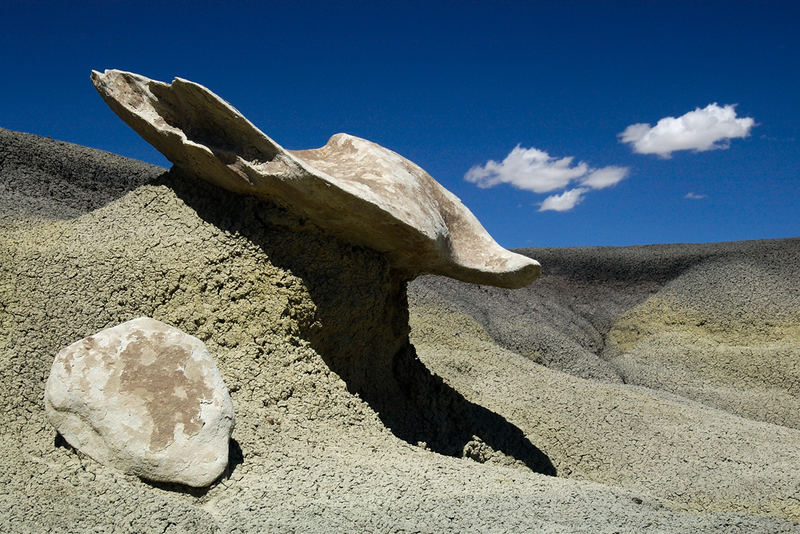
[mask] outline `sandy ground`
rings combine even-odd
[[[524,290],[507,291],[425,276],[405,287],[379,254],[336,241],[274,206],[229,194],[179,174],[90,149],[0,129],[0,388],[6,416],[0,435],[0,530],[11,532],[523,532],[800,532],[800,434],[797,417],[800,308],[797,269],[800,240],[784,240],[726,244],[522,251],[542,261],[545,276]],[[143,314],[167,322],[205,340],[231,391],[237,418],[228,474],[206,490],[154,484],[116,472],[69,448],[45,421],[42,403],[43,387],[56,351],[81,337]]]

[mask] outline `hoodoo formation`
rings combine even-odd
[[[117,69],[103,72],[92,71],[92,81],[111,109],[181,170],[232,191],[269,199],[348,242],[365,246],[386,254],[393,268],[409,279],[424,273],[440,274],[469,282],[512,288],[525,286],[540,274],[539,263],[529,258],[506,250],[496,243],[459,199],[444,188],[416,164],[377,144],[346,134],[335,134],[322,148],[297,151],[286,150],[258,129],[232,106],[201,85],[179,78],[168,84]]]
[[[800,307],[798,239],[708,245],[529,250],[517,255],[494,247],[466,209],[414,165],[367,141],[338,135],[322,150],[292,152],[281,149],[204,88],[178,79],[170,85],[111,70],[94,81],[130,99],[117,104],[135,127],[155,137],[176,164],[167,170],[92,149],[0,129],[0,391],[6,417],[0,432],[0,530],[11,532],[374,532],[415,531],[749,533],[799,533],[800,433],[795,415]],[[75,342],[140,317],[150,317],[199,340],[213,358],[236,414],[225,470],[216,481],[203,488],[154,482],[94,461],[69,446],[51,425],[43,399],[54,356]],[[186,399],[206,399],[206,385],[172,365],[157,366],[144,345],[121,392],[149,396],[143,385],[186,379],[184,388],[163,389],[157,426],[143,437],[157,448],[198,428]],[[397,168],[407,169],[395,193],[384,187]],[[540,269],[528,256],[541,258],[547,269],[540,280],[521,289]],[[330,202],[337,208],[314,220],[307,212]],[[363,184],[347,172],[364,162]]]

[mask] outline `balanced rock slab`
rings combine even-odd
[[[210,485],[227,467],[229,442],[234,424],[233,405],[220,373],[202,341],[160,321],[143,317],[126,322],[83,339],[61,350],[55,358],[45,389],[45,409],[49,421],[70,445],[101,463],[149,480],[179,483],[199,487]]]
[[[285,149],[259,130],[231,105],[201,85],[179,78],[169,84],[120,70],[107,70],[103,73],[92,71],[92,81],[100,94],[115,113],[181,170],[232,191],[269,199],[348,242],[380,251],[386,255],[394,269],[408,280],[425,273],[444,275],[469,282],[511,288],[523,287],[538,277],[541,268],[535,260],[509,251],[497,244],[460,200],[414,163],[375,143],[346,134],[336,134],[321,148],[295,151]]]

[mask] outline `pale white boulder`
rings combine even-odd
[[[233,404],[220,373],[202,341],[160,321],[143,317],[126,322],[83,339],[61,350],[55,358],[46,386],[44,399],[47,418],[69,444],[103,464],[149,480],[179,483],[199,487],[207,486],[219,477],[227,467],[229,442],[234,424]]]
[[[497,244],[462,202],[417,165],[394,152],[369,141],[346,134],[335,134],[322,148],[296,151],[284,149],[252,124],[235,108],[201,85],[179,78],[169,84],[120,70],[92,71],[92,82],[112,110],[180,169],[234,192],[267,198],[347,241],[383,252],[397,272],[409,280],[422,273],[440,274],[469,282],[512,288],[525,286],[539,276],[540,265],[534,260],[509,251]]]

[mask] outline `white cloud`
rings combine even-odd
[[[464,176],[467,181],[475,183],[482,188],[487,188],[503,183],[508,183],[518,188],[527,190],[537,193],[544,193],[564,188],[574,179],[584,176],[591,170],[586,163],[580,162],[576,165],[572,165],[573,157],[566,157],[559,159],[552,157],[546,152],[533,148],[523,148],[518,144],[506,157],[501,163],[490,159],[486,164],[472,167]]]
[[[546,152],[535,148],[523,148],[518,144],[501,163],[491,159],[485,164],[472,167],[465,175],[465,179],[483,188],[493,187],[500,184],[509,184],[517,188],[537,193],[547,193],[565,188],[575,181],[580,187],[547,198],[541,205],[540,211],[550,210],[565,211],[571,209],[581,201],[585,193],[592,189],[602,189],[615,185],[627,176],[629,172],[628,167],[610,166],[596,169],[583,162],[574,163],[574,157],[554,158]]]
[[[565,191],[559,195],[552,195],[547,197],[540,205],[539,211],[548,211],[548,210],[561,212],[570,210],[573,208],[583,200],[585,193],[589,191],[589,188],[580,187]]]
[[[696,200],[703,199],[707,197],[707,195],[703,194],[697,194],[693,192],[688,192],[684,197],[685,199],[689,199]]]
[[[642,154],[657,154],[665,158],[669,158],[673,151],[684,150],[703,151],[728,148],[730,139],[747,137],[755,122],[753,118],[747,117],[737,118],[734,105],[727,105],[720,107],[715,102],[702,109],[698,108],[679,117],[667,117],[660,119],[655,126],[644,123],[630,125],[618,136],[621,142],[631,144],[634,152]]]
[[[581,185],[587,186],[593,189],[603,189],[615,185],[627,176],[629,172],[628,167],[610,166],[592,171],[586,178],[581,180]]]

